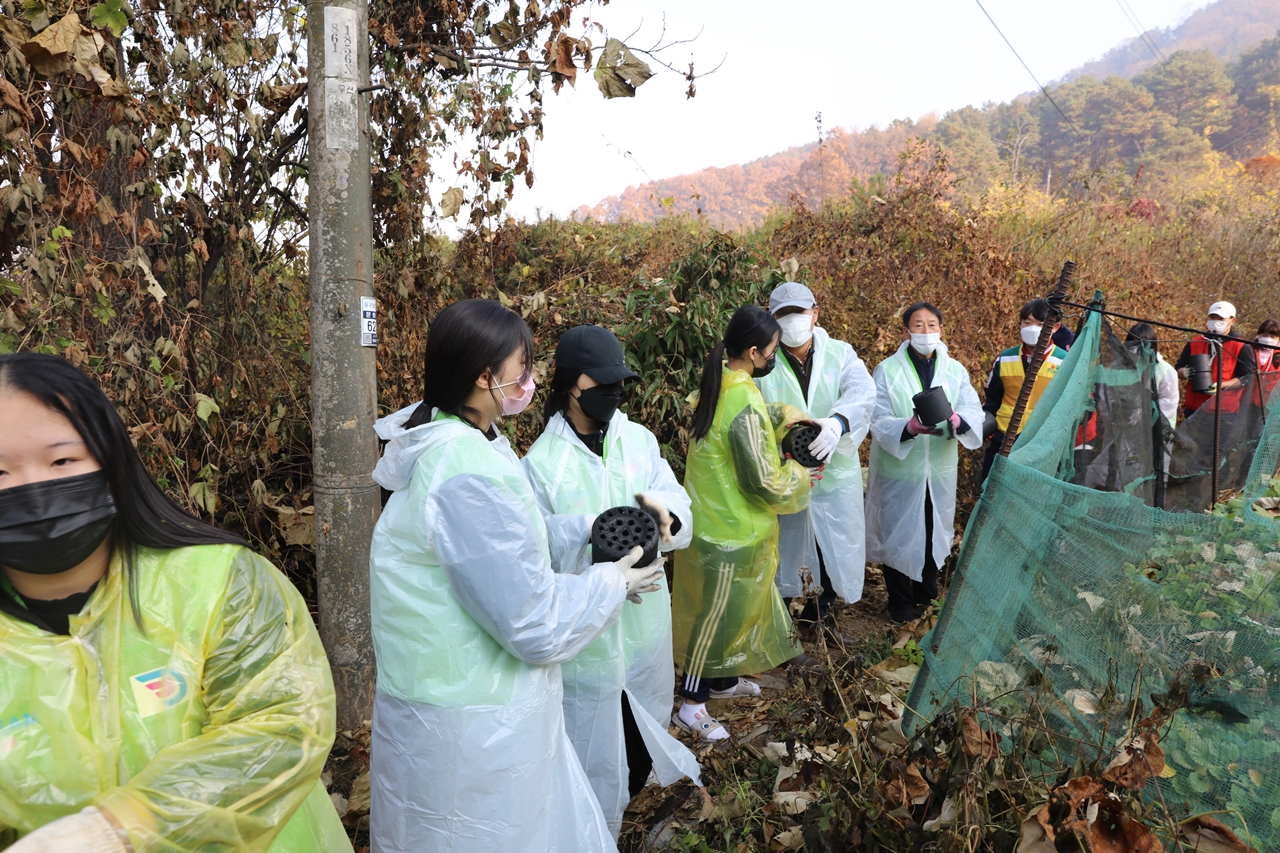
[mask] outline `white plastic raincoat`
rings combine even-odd
[[[334,739],[334,694],[328,663],[304,600],[284,575],[259,555],[236,545],[206,545],[166,550],[138,549],[135,561],[136,597],[145,632],[135,622],[118,554],[81,612],[70,619],[70,636],[56,635],[0,612],[0,849],[38,827],[93,804],[124,830],[134,853],[338,853],[352,848],[319,776]]]
[[[615,850],[615,844],[581,764],[565,733],[560,664],[572,659],[617,621],[627,591],[622,572],[605,564],[578,575],[551,571],[546,528],[532,491],[505,437],[490,441],[478,430],[453,416],[437,414],[432,422],[405,430],[414,405],[379,421],[375,429],[388,443],[373,477],[393,492],[375,528],[370,558],[372,622],[378,669],[372,736],[371,839],[373,852],[595,853]]]
[[[629,797],[627,763],[620,696],[625,688],[634,718],[652,758],[659,783],[667,786],[687,776],[700,785],[698,762],[691,752],[668,734],[667,727],[673,704],[674,663],[672,653],[670,595],[663,577],[661,589],[644,595],[640,604],[626,604],[619,622],[572,660],[562,665],[566,730],[584,766],[611,829],[617,836]],[[595,516],[614,506],[635,505],[635,495],[643,494],[662,504],[681,524],[671,543],[661,543],[663,552],[688,547],[693,529],[689,498],[672,473],[652,433],[616,411],[606,432],[603,459],[584,445],[561,414],[554,415],[522,461],[550,531],[553,567],[560,572],[581,573],[590,569],[590,532]]]
[[[971,450],[981,446],[983,415],[980,401],[964,366],[949,357],[945,344],[938,345],[932,386],[942,386],[952,407],[971,428],[955,440],[945,435],[921,435],[903,442],[903,430],[915,411],[911,398],[924,389],[905,349],[910,345],[904,342],[894,354],[879,364],[875,370],[876,402],[871,424],[872,444],[866,506],[868,561],[891,567],[920,582],[925,562],[924,512],[926,489],[931,496],[933,513],[932,555],[939,567],[953,548],[958,468],[958,443]]]
[[[862,473],[858,450],[869,428],[876,397],[875,382],[851,345],[831,338],[820,326],[813,333],[813,358],[808,401],[786,359],[780,356],[777,366],[768,376],[755,380],[766,403],[785,403],[805,411],[817,419],[841,415],[849,422],[849,432],[842,436],[819,481],[812,490],[808,510],[779,517],[779,565],[776,582],[782,595],[795,598],[804,594],[800,568],[809,567],[815,584],[819,578],[817,546],[822,550],[826,570],[837,595],[848,602],[857,602],[862,596],[865,568],[865,535]]]

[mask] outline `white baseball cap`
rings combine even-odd
[[[816,306],[816,300],[811,290],[804,284],[792,281],[783,283],[775,288],[771,293],[769,303],[769,310],[771,314],[776,314],[779,310],[790,307],[799,307],[807,310]]]
[[[1208,315],[1216,315],[1225,319],[1235,318],[1237,314],[1235,306],[1231,303],[1226,301],[1219,301],[1212,304],[1208,310]]]

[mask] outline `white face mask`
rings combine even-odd
[[[1037,344],[1043,327],[1037,324],[1036,326],[1025,326],[1021,328],[1020,333],[1023,343],[1028,346],[1033,346]]]
[[[1226,334],[1229,329],[1229,321],[1225,320],[1215,320],[1211,319],[1206,322],[1206,327],[1209,332],[1215,334]]]
[[[812,337],[813,317],[807,313],[795,313],[777,319],[781,330],[781,343],[788,347],[799,347],[808,342]]]
[[[1256,349],[1256,360],[1259,366],[1263,368],[1268,368],[1273,362],[1280,363],[1280,359],[1276,357],[1276,350],[1266,349]],[[1273,337],[1258,337],[1256,342],[1276,346],[1280,346],[1280,339]]]
[[[919,334],[914,333],[910,333],[910,339],[912,348],[922,355],[929,356],[937,349],[941,342],[941,337],[940,333]]]

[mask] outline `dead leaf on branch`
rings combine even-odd
[[[80,17],[72,11],[21,45],[21,51],[38,73],[49,76],[65,72],[72,66],[72,51],[82,31]]]
[[[18,89],[6,79],[0,77],[0,104],[17,112],[24,126],[29,126],[33,118],[33,114]]]
[[[1000,754],[997,744],[1000,736],[996,733],[984,731],[976,719],[972,715],[966,714],[962,717],[962,752],[967,755],[985,760],[998,758]]]
[[[463,192],[460,188],[454,187],[444,192],[441,199],[440,209],[442,217],[453,217],[457,215],[463,202],[464,197]]]
[[[889,801],[899,806],[914,805],[919,805],[925,802],[931,792],[928,784],[914,764],[908,766],[906,773],[901,776],[890,781],[886,787],[886,796]]]
[[[1165,770],[1164,751],[1158,746],[1158,735],[1154,730],[1136,736],[1108,765],[1102,774],[1104,779],[1134,790],[1141,790],[1152,775],[1159,775]]]
[[[574,63],[574,52],[579,44],[578,40],[566,34],[561,34],[556,45],[553,71],[557,76],[554,82],[554,88],[557,93],[563,81],[567,80],[571,86],[576,87],[576,78],[578,69]]]
[[[611,37],[607,42],[594,74],[598,86],[606,100],[618,97],[634,97],[637,88],[653,76],[653,72],[647,64],[635,56],[624,43]]]
[[[1196,816],[1182,822],[1177,826],[1177,834],[1185,846],[1200,853],[1260,853],[1257,849],[1249,846],[1227,827],[1218,821],[1208,816]]]

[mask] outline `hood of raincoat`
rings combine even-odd
[[[373,480],[389,491],[400,491],[408,486],[418,459],[426,452],[476,427],[454,418],[435,420],[406,430],[405,425],[421,403],[415,403],[377,421],[374,428],[379,438],[387,443],[372,475]],[[507,445],[506,437],[500,436],[493,443]],[[437,413],[433,410],[433,419]]]

